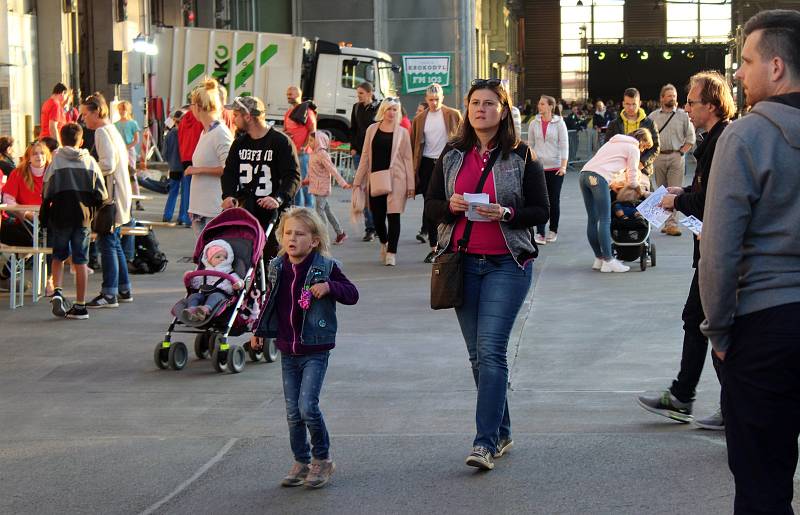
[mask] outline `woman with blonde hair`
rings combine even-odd
[[[399,98],[387,97],[381,102],[375,118],[376,122],[367,128],[360,163],[353,183],[353,187],[359,187],[368,194],[368,204],[374,220],[376,231],[381,243],[381,262],[387,266],[395,266],[397,249],[400,233],[400,215],[404,210],[407,199],[413,199],[415,195],[415,174],[409,132],[400,126],[401,106]],[[388,232],[386,225],[388,218]]]
[[[192,165],[186,169],[185,174],[192,177],[189,200],[189,212],[195,234],[199,235],[209,220],[221,212],[222,197],[221,180],[226,160],[233,140],[233,136],[227,126],[221,122],[222,104],[217,81],[207,77],[191,94],[190,107],[192,114],[204,127],[192,157]]]

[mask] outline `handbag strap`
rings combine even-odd
[[[677,109],[674,111],[673,111],[671,115],[661,128],[658,131],[659,135],[663,131],[670,122],[675,115],[677,111]]]
[[[499,149],[496,149],[490,153],[490,156],[483,169],[482,174],[476,188],[475,194],[481,192],[499,154]],[[458,241],[458,251],[465,252],[467,248],[472,229],[473,221],[468,219],[462,236]]]

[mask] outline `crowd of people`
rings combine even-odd
[[[559,101],[546,94],[523,110],[528,140],[522,143],[509,96],[499,79],[475,79],[467,93],[465,112],[444,105],[442,87],[431,84],[410,122],[397,98],[375,99],[371,83],[359,84],[351,116],[351,150],[356,171],[350,185],[330,159],[331,134],[318,129],[315,108],[296,85],[287,89],[288,108],[282,132],[267,123],[264,102],[253,96],[237,97],[227,104],[225,89],[209,77],[191,93],[188,105],[171,115],[164,151],[170,170],[164,221],[170,221],[178,204],[178,222],[198,233],[224,210],[241,206],[265,228],[276,226],[267,239],[268,300],[249,344],[256,349],[273,337],[282,353],[282,372],[293,464],[281,484],[319,488],[328,483],[335,469],[319,400],[337,329],[335,304],[355,305],[359,292],[331,256],[330,248],[348,238],[328,201],[332,179],[351,192],[351,214],[364,222],[364,241],[380,240],[380,263],[396,267],[401,220],[408,201],[420,193],[424,199],[423,222],[416,239],[431,246],[423,261],[436,263],[446,254],[460,255],[462,291],[455,313],[465,342],[477,390],[476,434],[465,464],[489,471],[513,445],[507,390],[507,350],[511,329],[532,283],[534,261],[541,247],[558,241],[560,194],[574,145],[569,134],[590,124],[578,104],[562,117]],[[625,273],[630,268],[614,257],[610,231],[612,217],[636,218],[634,205],[656,187],[668,188],[660,206],[702,220],[703,230],[693,241],[693,277],[682,314],[684,334],[679,370],[670,387],[657,395],[638,398],[643,409],[677,421],[726,432],[730,467],[736,480],[736,513],[790,513],[799,432],[797,339],[800,334],[800,237],[796,231],[798,175],[787,173],[800,158],[800,12],[763,11],[746,23],[743,61],[735,76],[743,85],[750,113],[738,121],[730,86],[719,72],[702,72],[690,77],[684,110],[678,107],[678,89],[669,83],[662,88],[659,104],[646,113],[636,88],[624,89],[619,111],[599,101],[592,107],[590,126],[604,129],[604,145],[583,165],[578,181],[587,214],[587,239],[594,256],[593,271]],[[134,300],[120,228],[131,220],[138,130],[127,103],[119,104],[120,121],[113,125],[107,101],[97,92],[80,102],[80,124],[66,120],[68,90],[59,83],[42,109],[42,133],[16,164],[11,138],[0,138],[0,164],[7,177],[2,191],[4,203],[42,206],[40,215],[53,251],[51,304],[55,316],[88,319],[87,308],[109,308]],[[709,344],[721,391],[720,410],[705,419],[694,419],[692,408]],[[30,211],[0,224],[2,243],[30,245],[33,235],[26,224],[36,215]],[[95,232],[103,269],[100,295],[86,302],[91,231]],[[224,241],[210,241],[201,258],[209,268],[231,274],[232,248]],[[185,315],[190,321],[208,316],[212,302],[202,294],[187,305]],[[61,288],[66,261],[74,267],[77,296],[68,303]],[[683,187],[684,156],[692,149],[698,165],[691,185]],[[231,275],[220,296],[241,288],[241,277]],[[665,234],[681,235],[674,215],[663,225]],[[485,195],[487,202],[475,202],[473,194]]]

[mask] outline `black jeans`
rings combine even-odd
[[[550,208],[549,225],[550,231],[557,233],[560,216],[560,195],[565,176],[559,175],[555,172],[545,172],[546,185],[548,194]],[[537,225],[537,233],[541,235],[545,235],[545,224]]]
[[[422,157],[418,173],[417,193],[421,193],[425,199],[427,195],[427,191],[435,164],[437,160],[429,158]],[[438,222],[425,215],[423,210],[422,231],[428,234],[428,241],[431,248],[436,247],[438,240]]]
[[[733,339],[723,365],[723,403],[729,466],[735,478],[736,491],[734,510],[736,514],[755,513],[792,514],[793,479],[798,459],[798,437],[800,433],[800,302],[767,309],[736,318],[731,332]]]
[[[680,402],[694,402],[696,391],[708,352],[708,341],[699,328],[705,317],[699,291],[698,272],[696,268],[682,314],[684,333],[683,346],[680,369],[677,379],[673,381],[670,391]],[[712,361],[718,379],[721,384],[721,362],[712,351]]]
[[[387,202],[388,194],[375,197],[370,197],[369,202],[370,209],[372,213],[376,232],[381,243],[387,244],[387,252],[392,253],[397,253],[398,244],[400,233],[400,213],[391,214],[387,214]],[[386,225],[387,217],[388,219],[388,234]]]

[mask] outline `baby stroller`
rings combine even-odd
[[[631,262],[639,259],[641,272],[646,270],[648,258],[652,267],[656,267],[656,247],[650,238],[651,227],[648,221],[642,218],[620,219],[612,215],[611,228],[612,252],[618,260]]]
[[[229,342],[229,338],[237,337],[254,330],[254,326],[258,321],[260,312],[266,301],[266,279],[262,255],[267,236],[274,226],[274,221],[268,225],[266,234],[257,219],[244,209],[234,208],[225,211],[210,221],[198,238],[193,258],[198,268],[185,274],[184,283],[187,289],[187,296],[196,292],[191,286],[192,277],[205,277],[235,279],[231,276],[216,270],[204,270],[201,258],[205,244],[217,239],[225,240],[234,251],[233,270],[245,282],[243,287],[225,300],[212,307],[209,316],[200,322],[191,322],[179,316],[186,307],[187,298],[180,300],[172,309],[173,319],[162,342],[158,343],[154,352],[154,360],[157,368],[179,370],[186,366],[188,359],[187,346],[181,341],[172,342],[172,333],[195,334],[194,349],[198,359],[210,358],[216,371],[238,373],[244,369],[247,354],[252,362],[262,361],[273,362],[277,359],[277,350],[273,340],[261,350],[250,349],[249,341],[241,346]]]

